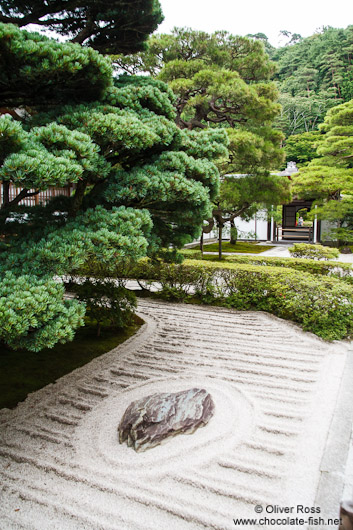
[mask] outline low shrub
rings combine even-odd
[[[322,277],[318,278],[311,274],[284,268],[245,264],[205,262],[187,260],[182,265],[162,264],[154,265],[145,261],[139,263],[132,271],[133,277],[153,280],[160,283],[160,295],[168,299],[187,301],[199,301],[203,303],[215,303],[240,310],[260,310],[267,311],[282,318],[289,319],[302,325],[304,330],[310,331],[327,340],[341,339],[351,334],[353,326],[353,288],[334,278]]]
[[[310,259],[321,260],[326,260],[337,259],[339,256],[339,252],[337,248],[326,247],[322,245],[316,244],[297,243],[288,249],[290,253],[293,257]]]
[[[260,256],[225,256],[221,263],[218,259],[218,256],[208,255],[202,256],[201,251],[183,250],[182,252],[185,258],[192,260],[200,260],[217,262],[220,264],[225,262],[229,263],[267,266],[288,268],[316,275],[328,276],[340,279],[353,284],[353,272],[352,265],[348,263],[326,261],[322,261],[300,258],[287,258]]]

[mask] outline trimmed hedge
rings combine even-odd
[[[160,294],[165,298],[187,302],[194,301],[231,307],[240,310],[263,310],[278,316],[301,324],[304,330],[308,330],[327,340],[341,339],[351,334],[353,327],[353,287],[334,278],[320,277],[304,272],[299,273],[292,269],[257,265],[228,263],[218,264],[214,262],[186,260],[183,264],[153,264],[146,260],[141,260],[138,265],[129,271],[130,277],[157,282],[160,284]]]
[[[321,260],[325,260],[336,259],[339,257],[339,253],[338,249],[324,246],[319,244],[296,243],[288,249],[292,257],[299,258]]]
[[[347,263],[328,261],[322,261],[300,258],[297,259],[293,258],[267,257],[263,256],[239,256],[224,256],[224,260],[219,263],[218,256],[208,255],[203,257],[204,262],[217,262],[221,266],[225,263],[243,264],[278,267],[284,267],[316,275],[328,276],[340,279],[353,284],[353,269],[351,264]],[[183,257],[193,260],[202,260],[202,255],[200,251],[182,250]]]

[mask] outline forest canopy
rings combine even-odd
[[[271,58],[278,67],[273,79],[278,83],[281,96],[279,100],[282,106],[282,112],[277,124],[287,136],[294,134],[316,130],[330,108],[353,98],[353,26],[351,25],[344,29],[326,27],[313,35],[306,38],[297,37],[292,43],[271,51]]]

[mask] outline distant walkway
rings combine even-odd
[[[3,491],[0,509],[1,529],[60,530],[199,530],[211,529],[222,530],[234,527],[233,518],[278,517],[274,512],[258,515],[254,506],[295,507],[289,516],[302,518],[295,506],[312,507],[317,500],[323,518],[336,517],[344,480],[343,474],[349,442],[353,398],[351,380],[342,385],[345,363],[349,358],[348,343],[328,344],[294,325],[260,312],[241,312],[220,308],[166,303],[143,299],[139,301],[139,313],[146,323],[137,335],[115,349],[32,395],[14,411],[2,410],[0,414],[1,439],[0,446]],[[130,401],[158,392],[174,392],[193,387],[207,388],[215,402],[215,414],[207,426],[190,435],[180,435],[144,453],[136,454],[133,449],[118,443],[117,426]],[[345,404],[337,413],[336,404],[339,392],[345,391]],[[244,523],[239,528],[258,528]]]

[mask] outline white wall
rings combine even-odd
[[[245,221],[240,218],[235,218],[234,223],[238,230],[238,239],[244,239],[255,240],[255,232],[256,234],[256,240],[262,240],[267,241],[267,225],[267,211],[261,211],[249,221]],[[228,223],[223,231],[223,238],[228,238],[230,233],[230,228]]]

